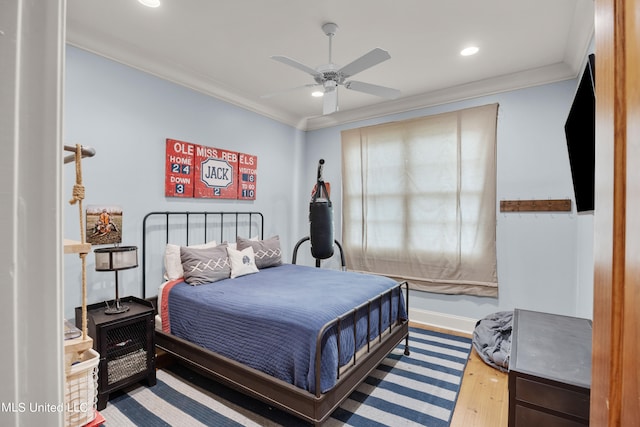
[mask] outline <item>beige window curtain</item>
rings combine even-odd
[[[496,203],[496,141],[497,103],[438,115],[343,131],[342,138],[343,213],[342,242],[349,269],[380,274],[408,281],[413,289],[442,293],[497,296],[496,250],[495,245]]]

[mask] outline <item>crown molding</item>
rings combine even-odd
[[[69,31],[67,35],[67,44],[77,48],[108,59],[121,64],[190,89],[285,124],[301,129],[304,121],[293,115],[264,106],[225,88],[223,84],[187,69],[180,65],[150,57],[143,51],[132,45],[124,43],[117,45],[112,42],[108,44],[101,43],[99,38],[87,38]]]
[[[99,38],[87,38],[69,31],[67,35],[67,43],[78,48],[196,91],[303,131],[310,131],[414,110],[478,97],[576,78],[581,69],[584,55],[572,59],[572,64],[563,62],[544,67],[478,81],[391,101],[381,103],[352,110],[341,111],[328,115],[302,118],[263,105],[225,88],[221,83],[187,69],[180,65],[150,57],[142,50],[124,42],[119,45],[102,43]]]
[[[304,130],[308,131],[350,123],[439,105],[505,92],[577,78],[577,74],[573,67],[563,62],[548,66],[469,83],[383,103],[348,111],[338,112],[325,116],[308,117]]]

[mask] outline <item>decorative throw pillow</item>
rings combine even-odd
[[[258,269],[281,265],[282,261],[281,257],[282,255],[278,234],[268,239],[256,241],[250,239],[246,239],[241,237],[237,237],[237,249],[242,250],[248,247],[252,247],[254,251],[256,265]]]
[[[191,285],[197,285],[206,283],[210,283],[230,277],[231,269],[227,251],[227,245],[223,244],[212,248],[196,249],[189,247],[182,246],[180,249],[185,282]]]
[[[231,273],[230,277],[234,278],[245,275],[258,272],[259,271],[256,265],[254,252],[252,247],[248,247],[240,251],[234,249],[230,247],[227,247],[227,251],[231,266]]]
[[[230,242],[226,241],[222,243],[226,243],[230,248],[238,250],[236,242]],[[259,240],[259,236],[255,236],[248,239],[253,241],[257,241]]]
[[[165,248],[164,261],[165,272],[164,276],[165,280],[175,280],[183,277],[184,273],[182,265],[181,256],[180,245],[177,245],[168,243]],[[200,249],[213,247],[217,246],[216,241],[211,241],[204,244],[194,245],[187,246],[190,248]]]

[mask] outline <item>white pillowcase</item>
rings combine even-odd
[[[249,274],[255,273],[259,271],[255,262],[255,255],[252,247],[248,247],[241,251],[239,251],[230,247],[227,247],[228,258],[231,264],[231,273],[230,278],[234,278]]]
[[[165,280],[173,280],[181,278],[184,276],[184,271],[182,265],[180,249],[180,245],[177,245],[168,243],[165,248],[164,261],[165,272],[164,277]],[[197,249],[203,249],[217,246],[216,241],[211,241],[206,243],[197,245],[191,245],[187,247]]]

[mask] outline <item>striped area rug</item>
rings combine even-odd
[[[399,345],[323,425],[328,427],[341,426],[419,426],[448,427],[450,422],[471,346],[470,339],[414,328],[410,328],[410,356],[403,355],[404,345]],[[309,424],[249,397],[243,395],[178,365],[168,368],[157,372],[157,385],[152,387],[139,386],[122,394],[114,394],[102,414],[106,418],[105,427],[128,426],[304,426]]]

